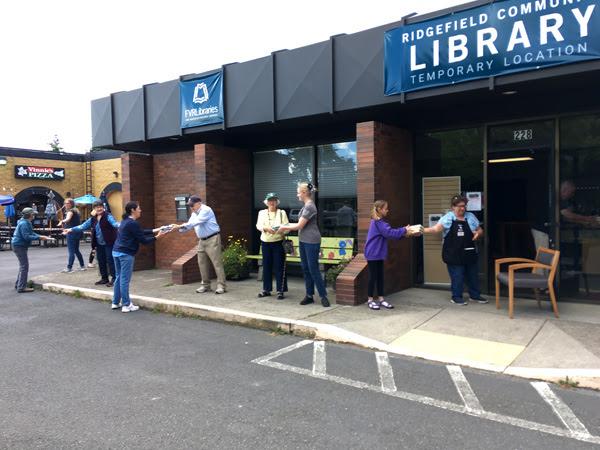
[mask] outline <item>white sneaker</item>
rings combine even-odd
[[[225,289],[223,287],[219,287],[215,290],[215,294],[221,294],[225,293]]]
[[[201,286],[195,290],[197,291],[195,292],[199,293],[203,293],[208,292],[210,291],[210,287],[206,286]]]
[[[62,270],[61,273],[72,273],[73,271],[72,269],[66,268]]]
[[[122,306],[122,304],[121,303],[117,304],[112,304],[111,302],[111,309],[114,310],[120,309]]]
[[[79,271],[85,271],[88,270],[84,267],[81,267],[80,266]]]
[[[122,306],[121,311],[121,312],[125,313],[132,312],[139,310],[139,306],[135,305],[132,303],[130,303],[130,304],[126,306]]]

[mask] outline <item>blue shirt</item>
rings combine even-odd
[[[204,204],[202,204],[200,209],[196,212],[192,213],[190,218],[187,223],[183,224],[179,231],[184,232],[194,229],[198,238],[205,238],[220,232],[220,228],[216,220],[215,214],[211,208]]]
[[[100,221],[98,220],[95,227],[96,239],[99,245],[106,245],[101,229],[100,225]],[[83,224],[72,228],[73,230],[78,231],[85,231],[91,229],[92,218],[88,218]],[[119,224],[110,213],[107,217],[108,222],[115,228],[119,228]]]
[[[33,232],[33,227],[30,221],[26,219],[22,218],[18,222],[11,241],[12,246],[29,247],[31,241],[40,239],[40,235]]]
[[[442,224],[443,228],[443,237],[445,238],[449,231],[452,225],[453,221],[457,220],[455,214],[451,211],[442,216],[438,223]],[[469,227],[473,232],[480,226],[480,222],[474,214],[470,212],[465,212],[465,216],[464,220],[468,223]]]

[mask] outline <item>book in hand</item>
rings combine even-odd
[[[417,225],[412,225],[408,227],[408,230],[410,234],[422,234],[424,230],[424,229],[423,225],[419,224]]]
[[[278,231],[280,227],[279,225],[275,225],[270,227],[272,228],[271,229],[274,231]]]

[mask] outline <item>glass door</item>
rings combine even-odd
[[[534,259],[538,247],[554,248],[556,240],[554,170],[555,124],[553,120],[526,122],[507,125],[493,126],[488,129],[487,172],[487,199],[488,213],[487,220],[489,276],[490,291],[493,287],[494,260],[505,257],[520,257]]]

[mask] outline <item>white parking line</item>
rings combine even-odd
[[[314,341],[313,358],[313,366],[312,371],[313,375],[319,375],[326,374],[326,364],[325,341]]]
[[[551,395],[558,400],[558,403],[554,400],[553,408],[568,428],[563,428],[496,413],[484,411],[461,370],[459,375],[457,370],[450,368],[458,366],[448,366],[448,370],[451,375],[465,403],[462,405],[417,394],[401,391],[384,389],[383,382],[381,386],[374,385],[342,377],[325,374],[325,347],[322,341],[313,352],[313,370],[306,369],[273,361],[271,360],[311,343],[313,341],[305,340],[253,360],[252,362],[261,365],[351,387],[366,390],[438,408],[524,429],[596,444],[600,444],[600,436],[591,435],[585,427],[568,407],[563,403],[550,391]],[[323,373],[315,369],[315,354],[319,353],[323,352]],[[562,405],[557,411],[554,405]],[[466,386],[460,379],[461,374]],[[546,389],[541,389],[546,395]],[[455,380],[459,380],[459,385]]]
[[[590,436],[589,432],[585,426],[576,416],[570,408],[553,392],[548,384],[544,382],[530,382],[540,395],[552,408],[555,413],[570,431],[571,431],[575,434],[586,436]]]
[[[447,369],[456,387],[458,392],[468,410],[475,411],[484,411],[477,397],[471,387],[464,374],[459,366],[452,366],[448,365]]]
[[[393,371],[390,363],[388,353],[386,352],[376,352],[376,357],[381,384],[382,392],[394,392],[398,390],[395,384]]]

